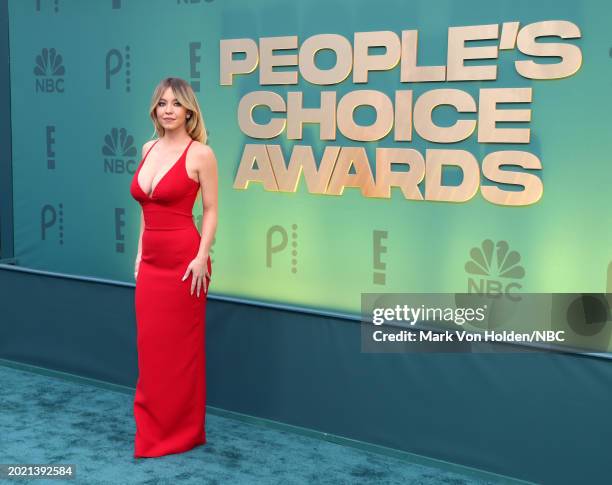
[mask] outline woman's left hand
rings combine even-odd
[[[195,288],[197,297],[199,297],[200,290],[202,287],[205,295],[208,290],[208,286],[207,281],[211,280],[207,265],[208,256],[207,254],[196,258],[191,261],[182,279],[183,282],[188,276],[190,272],[193,274],[190,292],[192,296]]]

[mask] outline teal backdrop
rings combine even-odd
[[[612,3],[595,0],[577,2],[539,1],[362,1],[314,0],[290,4],[276,0],[176,1],[170,0],[30,1],[9,1],[13,154],[14,250],[19,266],[132,282],[141,208],[128,192],[131,179],[141,159],[140,148],[154,133],[148,110],[153,88],[165,76],[179,76],[190,82],[196,91],[219,164],[219,224],[212,252],[214,271],[210,294],[352,314],[360,312],[360,295],[365,292],[466,292],[471,280],[488,279],[505,286],[514,281],[521,292],[600,292],[611,291],[612,229],[609,216],[612,173],[612,37],[610,30]],[[233,86],[219,84],[219,42],[224,39],[297,35],[300,41],[319,33],[337,33],[352,41],[354,32],[419,29],[419,64],[445,65],[448,27],[518,21],[522,25],[543,20],[570,20],[581,29],[581,37],[567,42],[580,46],[583,62],[573,76],[556,80],[532,81],[517,75],[512,62],[527,58],[516,49],[499,52],[497,81],[401,84],[397,70],[371,73],[368,85],[352,84],[352,77],[335,86],[315,86],[301,79],[295,86],[260,86],[258,72],[236,77]],[[465,204],[406,200],[397,188],[390,199],[365,198],[358,188],[346,188],[342,196],[310,195],[302,179],[295,193],[266,192],[258,182],[243,190],[232,189],[245,143],[280,144],[287,160],[295,143],[311,145],[318,160],[326,146],[365,146],[373,168],[375,147],[452,148],[469,150],[480,161],[489,152],[501,149],[523,149],[539,156],[543,168],[536,172],[544,184],[544,195],[535,205],[505,208],[486,201],[479,193]],[[335,90],[338,97],[355,89],[376,89],[390,96],[397,89],[413,89],[416,95],[442,86],[463,89],[477,99],[482,87],[533,87],[531,139],[529,146],[477,144],[474,137],[448,146],[427,142],[416,135],[411,143],[393,141],[392,134],[374,143],[357,143],[338,134],[335,142],[320,141],[318,125],[306,125],[302,141],[287,140],[284,133],[272,140],[254,140],[241,133],[237,120],[238,103],[244,94],[261,89],[277,92],[286,99],[288,91],[303,91],[306,106],[317,107],[321,90]],[[468,270],[473,251],[489,241],[515,252],[513,266],[524,268],[512,277],[503,277],[494,262],[486,275],[475,275]],[[443,126],[458,117],[452,109],[439,108],[434,119]],[[373,110],[359,108],[356,119],[365,124],[373,122]],[[334,54],[322,51],[317,62],[320,67],[334,65]],[[271,254],[269,245],[287,240],[285,249]],[[201,220],[200,199],[194,213],[199,229]],[[253,113],[262,122],[270,117],[264,110]],[[376,253],[376,237],[385,249]]]

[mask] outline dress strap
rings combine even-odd
[[[139,165],[136,173],[139,173],[142,166],[143,166],[146,159],[148,155],[152,149],[159,140],[159,138],[155,140],[155,141],[146,152]]]
[[[186,154],[188,150],[192,143],[193,143],[194,139],[191,139],[191,140],[187,146],[185,150],[184,154]]]
[[[143,159],[143,161],[145,157],[146,158],[148,154],[155,145],[159,140],[159,138],[155,140],[155,141],[147,151]]]

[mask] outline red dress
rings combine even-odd
[[[133,177],[130,188],[131,194],[142,206],[145,224],[142,240],[142,254],[136,280],[135,303],[139,373],[134,400],[134,415],[136,426],[134,457],[153,457],[186,451],[206,442],[205,427],[205,313],[207,296],[201,287],[199,297],[190,294],[192,274],[182,281],[188,265],[197,254],[201,238],[193,220],[192,210],[200,185],[188,176],[185,163],[187,151],[193,140],[187,146],[181,156],[158,181],[150,194],[145,193],[138,181],[139,172],[156,140],[143,158]],[[211,260],[207,259],[208,272],[212,274]]]

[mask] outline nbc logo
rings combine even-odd
[[[43,48],[41,53],[36,56],[34,71],[36,78],[35,88],[36,92],[40,92],[51,93],[55,92],[64,93],[64,82],[65,68],[63,64],[62,56],[56,52],[55,48]]]
[[[104,173],[134,173],[137,167],[137,162],[135,158],[137,154],[137,150],[134,144],[134,139],[132,135],[129,135],[125,128],[113,128],[109,134],[105,135],[102,150],[104,157]]]
[[[512,294],[523,287],[516,280],[522,279],[525,275],[525,269],[520,265],[521,257],[518,252],[509,248],[507,241],[499,241],[495,244],[491,239],[486,239],[477,247],[472,248],[470,252],[470,258],[465,265],[465,269],[468,274],[468,294],[476,293],[480,295],[504,295],[515,302],[522,298]]]

